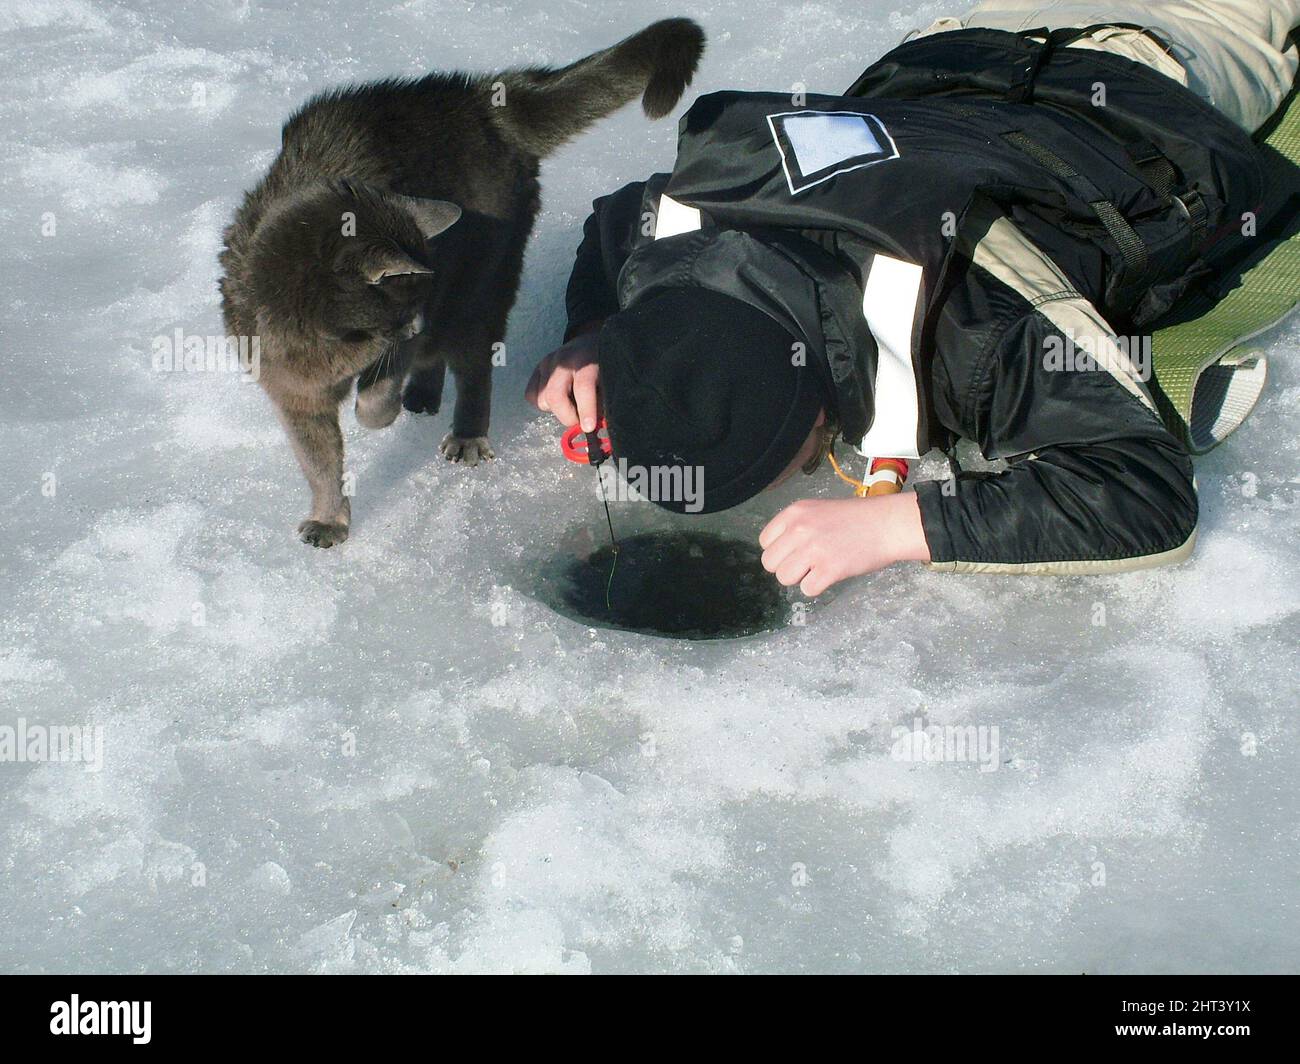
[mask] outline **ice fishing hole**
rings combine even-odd
[[[793,614],[790,596],[761,565],[761,550],[756,543],[703,532],[655,531],[624,538],[616,548],[569,538],[560,550],[535,568],[534,595],[557,613],[585,624],[678,639],[701,640],[747,637],[784,628]]]

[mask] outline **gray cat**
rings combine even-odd
[[[451,430],[440,446],[446,458],[471,464],[494,457],[488,439],[493,344],[504,339],[507,315],[515,299],[526,241],[539,209],[539,159],[640,93],[646,114],[654,119],[671,111],[692,77],[704,47],[704,34],[690,19],[660,21],[619,43],[563,68],[518,69],[494,75],[432,74],[416,79],[393,79],[328,91],[308,101],[283,127],[281,152],[262,181],[248,193],[223,237],[221,296],[229,335],[260,338],[260,381],[276,408],[312,491],[311,513],[297,528],[303,542],[327,548],[348,538],[351,505],[343,490],[343,445],[337,410],[356,380],[356,415],[362,424],[376,429],[391,424],[403,406],[412,412],[437,413],[448,365],[458,386]]]

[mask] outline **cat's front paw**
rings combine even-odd
[[[441,401],[441,391],[433,391],[420,387],[408,384],[402,396],[401,405],[407,410],[413,413],[435,415],[439,412]]]
[[[334,545],[343,543],[348,538],[349,528],[346,524],[324,522],[308,519],[301,522],[297,529],[297,533],[301,541],[318,548],[328,548]]]
[[[447,434],[440,444],[440,451],[447,460],[454,462],[462,462],[471,466],[477,465],[480,460],[487,461],[494,459],[495,455],[487,438],[483,436],[475,437],[459,437],[453,434]]]

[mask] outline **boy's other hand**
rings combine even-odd
[[[579,422],[584,432],[594,432],[599,415],[597,341],[601,321],[590,323],[563,345],[543,358],[530,376],[525,395],[526,399],[540,410],[551,413],[565,428]]]
[[[837,582],[871,572],[900,560],[931,561],[930,551],[924,536],[916,494],[910,492],[884,496],[831,500],[801,500],[785,508],[770,521],[759,536],[763,566],[785,586],[799,585],[804,595],[815,597]]]

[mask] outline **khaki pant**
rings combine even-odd
[[[964,18],[940,18],[920,35],[962,28],[1022,29],[1079,27],[1103,23],[1129,23],[1150,28],[1171,45],[1173,59],[1148,36],[1129,30],[1106,29],[1070,46],[1115,52],[1149,65],[1178,80],[1251,133],[1270,117],[1293,84],[1300,61],[1295,46],[1287,46],[1287,33],[1300,22],[1300,0],[1123,0],[1116,2],[1069,0],[985,0]]]

